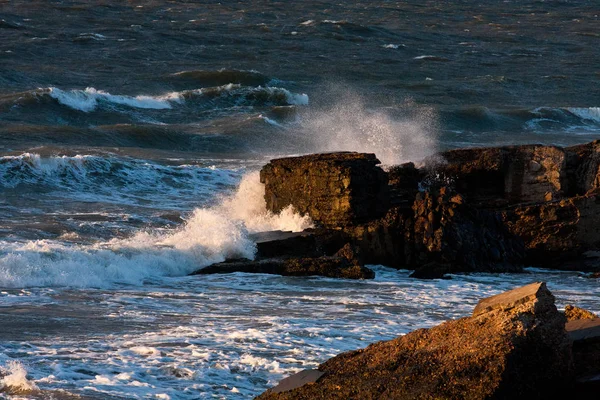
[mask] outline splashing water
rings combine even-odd
[[[375,153],[384,164],[391,165],[409,161],[419,161],[437,151],[437,117],[431,108],[422,107],[408,101],[399,106],[382,110],[371,110],[367,107],[368,101],[355,92],[345,88],[332,87],[328,92],[326,101],[323,106],[307,111],[301,118],[301,133],[309,142],[305,152],[354,151]]]
[[[254,258],[256,246],[247,234],[251,232],[275,230],[301,231],[313,225],[310,219],[296,214],[292,208],[288,208],[278,215],[266,211],[264,199],[264,187],[259,181],[258,171],[243,177],[237,192],[223,199],[213,207],[195,209],[184,226],[174,231],[166,232],[140,232],[127,239],[115,239],[90,245],[72,245],[50,240],[19,242],[1,242],[0,265],[0,287],[52,286],[107,287],[114,283],[142,284],[145,279],[164,276],[179,276],[188,274],[204,266],[223,261],[228,258]]]
[[[0,366],[0,392],[6,392],[10,394],[21,393],[27,392],[38,389],[36,385],[27,379],[27,371],[21,362],[14,360],[10,360],[5,363],[5,366]]]

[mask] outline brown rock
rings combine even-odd
[[[565,315],[568,321],[586,319],[597,319],[598,317],[597,315],[589,311],[571,305],[567,305],[565,308]]]
[[[543,284],[525,289],[527,299],[516,303],[514,293],[508,296],[507,305],[501,306],[497,296],[492,308],[475,316],[447,322],[430,329],[421,329],[389,341],[375,343],[364,349],[341,354],[320,365],[318,369],[325,373],[315,383],[280,393],[265,393],[257,399],[518,399],[540,399],[553,398],[572,382],[570,343],[564,329],[565,317],[555,308],[553,296]]]
[[[363,262],[367,264],[379,264],[388,266],[394,268],[399,268],[406,267],[408,258],[410,254],[412,222],[411,217],[407,215],[403,208],[393,207],[388,211],[384,217],[362,224],[343,228],[343,233],[349,237],[353,245],[359,249]]]
[[[383,170],[376,165],[380,163],[374,154],[342,152],[338,153],[318,154],[272,160],[260,171],[261,182],[265,184],[265,198],[268,210],[277,213],[291,204],[300,214],[308,214],[315,223],[328,227],[341,227],[360,223],[383,216],[389,207],[389,196],[387,182],[387,176]]]
[[[539,297],[540,293],[546,293],[548,290],[544,282],[537,282],[521,287],[493,296],[480,300],[474,310],[472,315],[476,316],[495,310],[508,310],[513,309],[518,306],[533,301]],[[545,298],[550,299],[547,295]]]
[[[343,258],[356,265],[364,265],[364,260],[362,256],[361,252],[359,248],[349,243],[347,243],[333,256]]]
[[[574,367],[577,380],[577,393],[583,395],[577,398],[594,399],[598,397],[598,390],[600,386],[600,318],[594,319],[582,319],[569,321],[566,325],[566,329],[570,338],[573,342],[572,352],[573,352]]]

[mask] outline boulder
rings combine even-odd
[[[355,248],[359,249],[364,263],[369,264],[379,264],[394,268],[405,268],[408,262],[407,260],[411,253],[412,239],[411,240],[412,224],[412,220],[411,211],[407,212],[403,208],[397,207],[393,207],[381,218],[376,219],[366,223],[345,227],[341,230],[349,239]]]
[[[334,278],[359,279],[373,279],[375,275],[374,271],[368,268],[356,264],[344,258],[338,257],[328,257],[327,256],[314,258],[293,258],[283,259],[279,258],[263,259],[254,261],[245,259],[233,260],[215,264],[205,267],[194,272],[190,275],[220,274],[237,272],[275,274],[285,276],[322,276]]]
[[[309,215],[316,224],[326,227],[341,227],[360,223],[383,216],[389,207],[388,181],[386,173],[377,165],[381,162],[373,154],[346,152],[317,154],[271,160],[260,172],[261,182],[265,184],[265,198],[267,210],[276,213],[291,205],[301,214]]]
[[[378,342],[364,349],[340,354],[317,367],[324,374],[313,383],[278,393],[267,391],[257,399],[500,399],[541,399],[552,398],[572,384],[572,365],[570,342],[565,331],[565,318],[555,307],[554,298],[542,282],[493,297],[471,317],[450,321],[429,329],[421,329],[389,341]]]

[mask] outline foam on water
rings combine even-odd
[[[169,397],[182,400],[211,398],[234,399],[252,398],[275,384],[282,378],[301,369],[312,368],[339,353],[364,347],[375,341],[390,339],[416,329],[429,327],[448,319],[469,315],[478,299],[542,279],[556,296],[559,309],[569,302],[599,312],[600,290],[595,281],[573,273],[533,270],[523,274],[492,274],[454,275],[452,280],[417,280],[408,278],[409,272],[375,266],[376,280],[356,281],[321,278],[296,278],[257,274],[234,274],[175,278],[153,282],[143,288],[119,287],[109,290],[31,289],[29,295],[18,296],[20,302],[12,305],[25,310],[40,320],[40,332],[21,333],[18,320],[8,313],[2,317],[14,325],[10,330],[19,334],[18,338],[0,342],[0,352],[13,354],[28,365],[29,380],[43,390],[65,389],[81,395],[128,397],[134,399]],[[38,306],[40,297],[48,297],[47,306],[42,309]],[[52,330],[45,332],[46,321],[52,321]],[[67,314],[70,318],[62,321],[54,317]]]
[[[4,354],[0,354],[0,393],[5,392],[11,394],[15,394],[27,392],[38,389],[34,382],[32,382],[27,379],[27,371],[21,362],[8,358]]]
[[[212,207],[195,209],[183,227],[167,232],[142,231],[126,239],[114,239],[89,245],[72,244],[51,240],[0,242],[0,287],[53,286],[108,287],[116,283],[141,284],[148,279],[164,276],[179,276],[188,274],[204,266],[223,261],[228,258],[253,258],[256,250],[255,245],[248,237],[249,232],[280,229],[294,231],[300,231],[312,225],[310,219],[297,215],[290,207],[277,215],[267,212],[264,201],[264,188],[255,172],[244,177],[237,192],[230,196],[223,197],[219,203]]]

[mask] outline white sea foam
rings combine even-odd
[[[402,44],[386,44],[381,46],[384,48],[389,49],[399,49],[401,47],[406,47],[406,45]]]
[[[116,239],[91,245],[77,245],[48,240],[21,242],[0,242],[0,287],[53,286],[106,287],[116,283],[139,284],[150,278],[186,275],[204,266],[223,261],[228,258],[253,258],[256,250],[255,245],[249,238],[248,233],[276,229],[298,231],[311,226],[310,218],[298,216],[290,207],[277,215],[266,211],[264,199],[264,188],[255,172],[244,177],[236,193],[222,199],[220,203],[212,207],[196,209],[181,228],[166,233],[142,231],[126,239]]]
[[[66,91],[52,86],[49,90],[49,95],[61,104],[80,111],[87,112],[94,111],[100,103],[104,102],[109,104],[124,105],[129,107],[145,109],[168,109],[172,107],[172,103],[182,103],[181,94],[176,92],[169,93],[157,96],[149,96],[143,95],[135,96],[113,95],[107,92],[90,87],[83,90],[74,90]]]
[[[367,107],[368,101],[352,90],[332,85],[327,92],[327,100],[324,105],[318,106],[302,114],[299,130],[304,140],[309,142],[303,150],[307,152],[340,151],[349,151],[372,152],[385,164],[391,165],[409,161],[419,161],[437,151],[437,118],[432,109],[417,105],[409,101],[392,108],[373,110]]]

